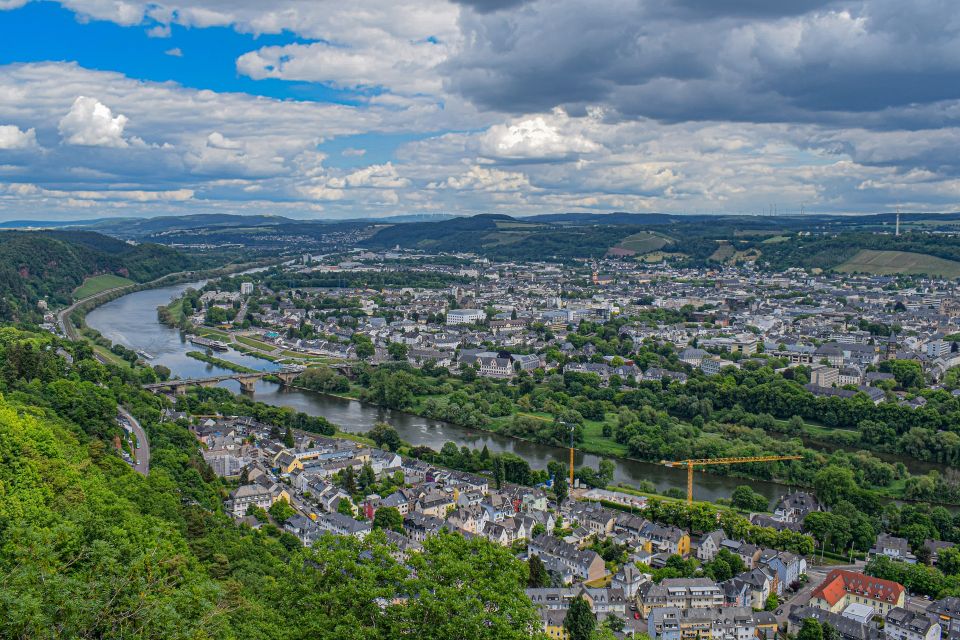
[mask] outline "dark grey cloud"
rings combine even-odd
[[[512,8],[529,2],[531,0],[451,0],[455,3],[470,7],[475,11],[479,13],[490,13],[502,10],[508,8]]]
[[[837,4],[838,0],[790,0],[784,1],[764,0],[678,0],[674,5],[667,4],[666,7],[689,12],[703,16],[720,17],[776,17],[798,15]]]
[[[908,111],[918,127],[924,126],[916,111],[960,99],[960,22],[944,18],[956,14],[956,6],[944,0],[916,0],[906,13],[900,0],[801,0],[794,2],[675,0],[668,4],[614,0],[601,4],[564,0],[540,0],[516,9],[489,14],[466,13],[460,19],[467,46],[444,66],[448,87],[483,108],[513,113],[548,110],[559,105],[576,114],[589,105],[602,105],[626,118],[649,117],[668,122],[710,120],[843,124],[853,120],[881,128],[899,126]]]

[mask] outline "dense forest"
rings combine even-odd
[[[170,273],[197,267],[197,260],[175,250],[155,244],[132,245],[97,233],[73,231],[32,232],[4,231],[0,237],[0,321],[38,319],[37,302],[45,299],[51,307],[66,305],[71,301],[71,293],[86,277],[106,273],[115,274],[140,282],[145,282]]]
[[[228,489],[204,463],[193,435],[182,424],[158,422],[163,400],[137,389],[134,370],[106,366],[94,360],[86,344],[63,342],[49,335],[0,328],[0,478],[0,637],[33,638],[258,638],[284,640],[298,638],[535,638],[539,619],[523,592],[528,570],[505,549],[481,539],[467,540],[458,535],[440,535],[424,543],[425,551],[400,564],[379,532],[362,542],[352,538],[327,536],[306,550],[295,537],[269,524],[258,530],[236,525],[222,512],[221,501]],[[135,474],[114,451],[116,405],[129,407],[147,429],[153,454],[148,477]],[[57,353],[71,354],[72,364]]]

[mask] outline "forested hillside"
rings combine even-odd
[[[0,233],[0,321],[38,319],[37,302],[44,298],[51,307],[69,303],[72,292],[86,277],[109,272],[139,282],[145,282],[170,273],[192,268],[197,265],[195,259],[175,250],[155,244],[132,245],[97,233],[72,231],[32,232],[7,231]]]
[[[222,511],[221,500],[228,489],[204,463],[193,435],[182,425],[157,422],[162,400],[138,389],[132,370],[107,367],[94,360],[88,346],[60,341],[52,336],[0,328],[0,571],[0,638],[250,638],[285,640],[299,638],[375,639],[380,638],[529,638],[538,618],[523,591],[527,569],[506,550],[481,539],[467,541],[458,535],[440,535],[424,543],[426,550],[403,565],[393,558],[380,533],[365,540],[327,536],[307,550],[294,537],[268,524],[258,531],[236,525]],[[112,450],[116,405],[127,406],[146,427],[153,453],[149,477],[138,476]],[[72,353],[73,364],[56,354],[59,347]]]

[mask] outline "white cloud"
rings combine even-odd
[[[0,125],[0,150],[4,150],[25,149],[37,146],[36,133],[35,128],[30,128],[26,130],[20,130],[16,125]]]
[[[530,191],[534,190],[527,177],[522,173],[482,167],[474,165],[467,171],[456,176],[450,176],[444,182],[432,183],[428,186],[433,189],[446,188],[457,190],[473,190],[489,192],[509,192]]]
[[[180,48],[176,47],[176,48],[169,49],[164,52],[166,55],[174,57],[183,57],[183,53]]]
[[[123,136],[128,118],[121,114],[114,115],[110,108],[94,98],[81,95],[77,97],[68,113],[60,120],[58,129],[65,143],[73,145],[125,148],[130,144]]]
[[[348,147],[341,151],[341,155],[345,157],[361,157],[365,155],[366,151],[365,149]]]
[[[492,126],[481,139],[481,152],[488,156],[509,159],[559,159],[578,154],[590,153],[600,150],[601,146],[578,133],[565,133],[561,131],[562,125],[570,120],[562,114],[556,112],[551,119],[560,123],[548,122],[544,116],[537,116],[519,121],[513,124]]]
[[[364,187],[368,188],[391,189],[406,187],[410,185],[410,180],[400,176],[392,163],[388,162],[384,164],[371,165],[353,172],[342,178],[333,178],[328,182],[328,186],[336,188],[352,187],[357,188]]]

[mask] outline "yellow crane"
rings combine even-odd
[[[802,459],[802,456],[793,455],[791,456],[765,456],[743,457],[733,457],[706,459],[690,459],[678,461],[670,461],[664,460],[660,463],[667,467],[676,468],[686,466],[688,475],[687,482],[687,499],[688,505],[692,505],[693,497],[693,472],[695,466],[725,465],[736,464],[762,462],[769,462]]]

